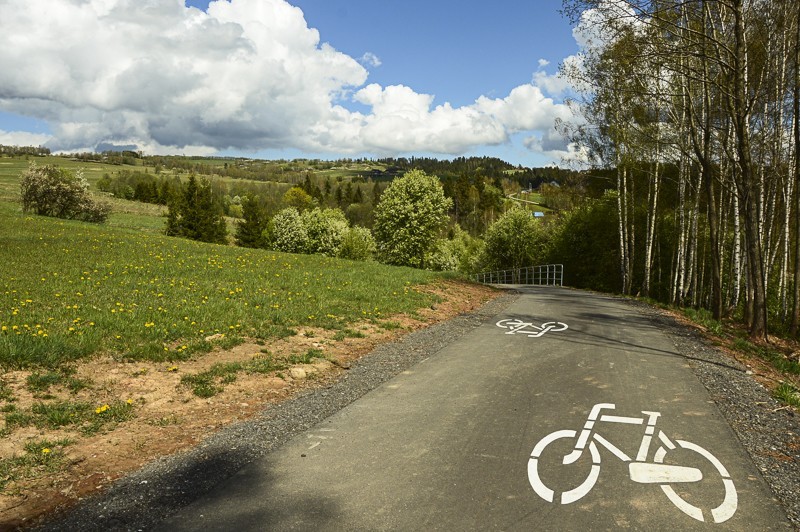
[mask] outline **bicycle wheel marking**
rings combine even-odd
[[[504,334],[512,335],[521,334],[533,338],[538,338],[549,332],[558,332],[568,329],[568,325],[561,322],[547,322],[537,325],[531,322],[527,322],[517,319],[501,319],[496,324],[499,328],[510,329]]]
[[[738,497],[734,483],[724,465],[710,452],[699,445],[683,440],[671,440],[661,430],[655,438],[656,424],[662,413],[651,411],[641,411],[645,418],[640,418],[600,415],[601,410],[615,410],[616,404],[600,403],[593,407],[587,421],[580,431],[568,429],[559,430],[546,435],[535,445],[528,463],[528,479],[533,490],[544,500],[551,503],[570,504],[586,496],[594,486],[599,476],[601,458],[598,447],[602,446],[623,463],[627,461],[630,480],[641,485],[658,485],[671,503],[684,513],[694,519],[703,522],[723,523],[734,515],[738,507]],[[574,464],[588,450],[591,455],[591,468],[586,479],[576,488],[563,492],[560,497],[543,483],[539,473],[541,455],[547,446],[560,439],[568,439],[574,442],[574,450],[564,456],[560,465]],[[645,425],[638,454],[634,460],[597,432],[595,423]],[[716,508],[706,509],[693,505],[676,492],[673,486],[704,482],[721,482],[725,490],[724,499]],[[679,448],[694,452],[709,462],[718,475],[714,474],[706,478],[701,470],[691,466],[665,462],[666,454]],[[651,444],[659,445],[649,461]]]
[[[721,523],[731,518],[738,508],[738,497],[732,480],[727,470],[717,458],[704,448],[694,443],[682,440],[676,440],[678,446],[698,453],[710,462],[722,477],[722,481],[725,489],[725,496],[723,502],[717,507],[710,511],[713,523]],[[683,500],[668,483],[660,486],[669,500],[685,513],[699,521],[705,522],[703,510]],[[666,452],[661,447],[654,457],[654,461],[662,462]]]
[[[533,451],[528,463],[528,475],[529,481],[535,492],[546,501],[553,502],[555,493],[542,482],[538,472],[538,465],[541,454],[547,446],[558,439],[567,438],[575,438],[576,431],[569,429],[553,432],[538,442]],[[560,500],[561,504],[569,504],[580,499],[590,491],[598,479],[600,471],[600,454],[594,442],[590,442],[589,446],[592,459],[592,465],[588,477],[576,488],[563,492]]]

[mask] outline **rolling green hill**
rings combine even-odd
[[[295,255],[207,244],[163,236],[163,207],[117,200],[109,223],[101,226],[23,214],[14,199],[20,173],[28,163],[22,158],[0,159],[0,269],[0,364],[5,367],[53,366],[101,352],[127,359],[173,360],[211,349],[207,337],[214,335],[231,346],[246,337],[259,339],[292,334],[294,327],[311,326],[337,330],[364,318],[378,320],[395,313],[408,312],[431,303],[430,298],[408,288],[437,279],[431,272],[307,255]],[[83,167],[90,181],[108,170],[108,165],[79,163],[60,158],[39,158],[43,164],[51,159],[68,168]]]

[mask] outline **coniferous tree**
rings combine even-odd
[[[187,184],[183,188],[183,193],[178,195],[169,206],[165,233],[170,236],[178,236],[210,243],[225,243],[227,239],[227,230],[221,207],[214,197],[209,183],[204,180],[199,183],[192,173]]]
[[[238,223],[236,231],[236,244],[243,247],[256,248],[266,247],[266,241],[263,234],[268,222],[268,218],[266,210],[263,204],[256,198],[245,197],[242,203],[243,213],[243,220]]]

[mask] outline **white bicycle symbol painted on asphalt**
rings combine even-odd
[[[588,476],[579,486],[561,493],[559,502],[564,505],[572,503],[587,495],[597,481],[600,471],[601,456],[597,444],[601,445],[622,461],[629,463],[629,474],[632,481],[644,484],[658,484],[671,502],[686,514],[699,521],[705,521],[704,510],[687,502],[673,489],[672,484],[700,482],[704,478],[701,469],[666,463],[665,458],[669,452],[679,448],[695,452],[709,462],[720,476],[724,489],[724,499],[720,505],[710,510],[710,516],[714,523],[721,523],[731,518],[737,510],[738,503],[737,492],[727,470],[717,458],[704,448],[685,440],[671,440],[659,429],[657,437],[661,444],[649,462],[648,456],[659,412],[641,411],[646,417],[646,427],[635,460],[594,430],[597,422],[639,425],[645,424],[645,417],[624,417],[612,415],[600,415],[601,410],[615,410],[615,404],[602,403],[594,405],[580,434],[575,430],[559,430],[547,435],[536,444],[528,463],[528,479],[535,492],[546,501],[555,502],[555,492],[543,484],[540,475],[540,459],[546,447],[560,439],[576,439],[573,451],[563,457],[562,464],[567,465],[577,462],[588,447],[592,463]]]
[[[556,332],[565,330],[568,328],[567,324],[559,322],[546,322],[539,326],[529,322],[525,322],[518,319],[502,319],[495,324],[499,327],[510,329],[506,334],[524,334],[530,337],[538,338],[551,331]]]

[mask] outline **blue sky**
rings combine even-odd
[[[521,1],[517,0],[495,0],[488,2],[449,0],[414,0],[394,1],[354,0],[294,0],[293,4],[302,9],[309,24],[320,31],[321,39],[353,57],[361,57],[366,51],[375,54],[382,62],[381,66],[370,70],[369,81],[384,85],[405,84],[420,92],[430,93],[457,106],[472,104],[480,95],[495,96],[507,95],[514,87],[530,81],[533,73],[539,69],[538,60],[544,58],[552,63],[547,70],[554,72],[560,60],[578,50],[568,22],[559,15],[560,0]],[[201,6],[209,2],[192,2]]]
[[[136,145],[146,152],[245,155],[265,157],[336,157],[426,155],[446,158],[462,155],[491,155],[531,167],[557,161],[571,152],[551,128],[554,118],[567,118],[563,88],[553,77],[560,62],[579,51],[569,23],[559,13],[561,0],[520,1],[408,0],[235,0],[231,3],[202,1],[154,0],[146,10],[130,0],[89,1],[93,9],[76,10],[68,0],[49,0],[50,9],[36,9],[37,2],[10,0],[0,6],[0,20],[9,21],[0,40],[0,141],[39,140],[54,150],[92,149],[100,144]],[[29,57],[42,56],[38,67],[17,68],[4,38]],[[68,24],[88,38],[79,41],[65,32]],[[30,34],[34,25],[42,27],[39,42]]]

